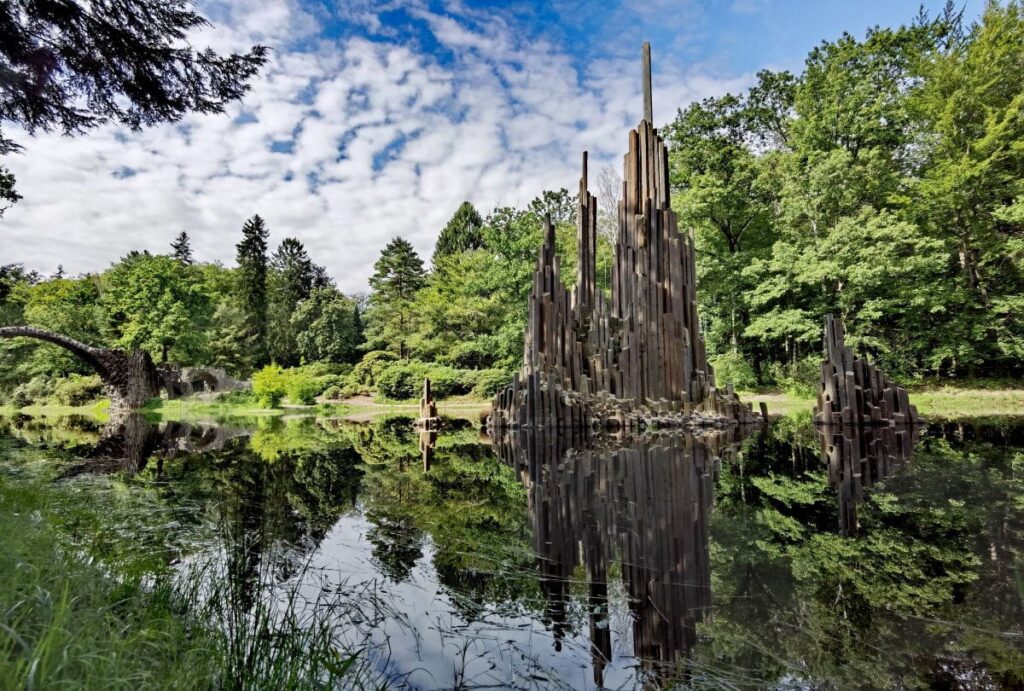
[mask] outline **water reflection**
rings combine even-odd
[[[837,426],[817,428],[822,460],[828,467],[829,481],[838,490],[839,524],[840,532],[845,536],[858,534],[859,526],[857,508],[865,499],[865,489],[897,472],[910,458],[921,431],[920,426],[876,427]]]
[[[494,446],[501,460],[515,468],[527,490],[535,550],[538,555],[541,587],[547,600],[546,615],[555,634],[556,647],[563,636],[577,571],[582,566],[585,574],[594,684],[603,685],[605,666],[614,658],[608,595],[612,571],[619,571],[626,589],[632,620],[632,649],[652,681],[665,681],[679,673],[680,665],[696,642],[696,623],[704,618],[712,601],[708,552],[708,522],[713,502],[715,477],[722,455],[735,455],[739,432],[637,438],[626,445],[601,448],[574,448],[572,440],[557,434],[517,430]]]
[[[669,435],[602,441],[523,432],[483,445],[477,428],[451,421],[441,433],[420,434],[408,418],[392,417],[359,424],[327,419],[259,419],[231,426],[126,420],[105,427],[77,420],[0,419],[0,438],[14,436],[60,468],[56,475],[84,487],[117,486],[116,496],[145,495],[167,507],[160,513],[125,512],[129,519],[96,534],[99,553],[138,553],[146,567],[217,580],[233,627],[298,583],[312,611],[341,612],[339,641],[361,650],[383,685],[428,688],[471,686],[575,688],[692,685],[847,687],[926,686],[967,672],[996,687],[1021,682],[1024,665],[1024,578],[1019,557],[1024,551],[1024,426],[994,422],[934,424],[920,440],[891,429],[818,433],[806,418],[783,419],[746,440],[725,432],[696,437]],[[323,606],[322,592],[345,602]]]

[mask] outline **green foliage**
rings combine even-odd
[[[438,398],[469,393],[475,387],[477,372],[472,370],[460,370],[444,365],[430,364],[413,360],[393,362],[383,367],[376,376],[376,390],[379,395],[389,400],[406,400],[418,398],[422,390],[424,379],[429,377],[433,395]]]
[[[54,387],[52,397],[61,405],[80,406],[89,403],[103,396],[104,390],[99,374],[86,375],[72,374],[66,378],[59,380]]]
[[[396,355],[387,351],[372,351],[367,353],[353,369],[349,376],[349,382],[370,388],[375,386],[381,371],[390,364],[398,360]]]
[[[343,390],[341,386],[335,385],[331,385],[324,390],[322,394],[325,399],[333,401],[341,399],[343,396]]]
[[[385,398],[393,400],[405,400],[414,398],[422,386],[425,369],[423,363],[411,361],[399,361],[390,364],[383,368],[376,377],[376,389],[379,395]]]
[[[23,407],[35,404],[42,404],[46,402],[53,393],[54,387],[54,383],[52,379],[44,375],[38,375],[16,387],[13,392],[11,401],[15,407]]]
[[[278,364],[269,364],[253,374],[252,381],[252,387],[253,393],[257,398],[259,405],[266,408],[276,408],[288,393],[289,376]]]
[[[812,355],[793,362],[773,363],[768,367],[768,376],[770,381],[782,388],[786,393],[803,398],[810,398],[816,395],[820,374],[820,367],[821,357]]]
[[[205,328],[212,313],[211,301],[194,272],[173,257],[143,253],[131,253],[104,275],[102,301],[108,317],[108,326],[115,345],[128,349],[138,348],[148,350],[156,361],[196,362],[205,350]]]
[[[484,243],[482,231],[483,219],[470,202],[466,201],[461,204],[450,221],[441,231],[436,242],[431,262],[435,269],[445,257],[483,247]]]
[[[268,308],[268,278],[267,241],[269,237],[269,231],[260,215],[255,215],[245,222],[242,229],[243,238],[236,246],[236,259],[238,266],[236,277],[241,309],[245,319],[245,338],[251,345],[251,358],[256,365],[264,364],[268,355],[267,330]]]
[[[736,352],[728,352],[711,359],[711,363],[715,376],[716,384],[723,387],[727,384],[732,384],[735,389],[750,390],[757,386],[757,379],[753,370],[740,353]]]
[[[481,398],[491,398],[506,386],[511,383],[512,375],[507,371],[503,369],[489,369],[476,372],[474,377],[475,383],[472,392],[473,395]]]
[[[290,402],[294,404],[309,405],[315,403],[315,398],[323,391],[324,387],[321,381],[312,377],[305,373],[301,372],[291,372],[287,374],[286,389],[287,396]],[[272,405],[267,407],[276,407]]]
[[[410,243],[396,236],[382,251],[374,267],[374,273],[370,280],[371,292],[367,317],[368,321],[366,330],[367,348],[377,350],[389,350],[404,359],[408,354],[407,342],[413,330],[415,316],[413,301],[416,294],[426,283],[426,275],[422,261]]]
[[[361,329],[358,320],[358,309],[355,302],[332,287],[314,289],[307,299],[301,302],[290,316],[290,327],[296,335],[297,353],[302,362],[327,362],[339,364],[355,362],[362,339]]]

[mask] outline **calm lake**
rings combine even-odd
[[[409,417],[383,417],[368,423],[309,418],[236,421],[221,424],[149,423],[138,417],[114,427],[79,418],[44,419],[21,416],[0,419],[0,473],[13,480],[30,475],[66,484],[103,509],[84,522],[70,512],[65,523],[68,544],[117,573],[140,573],[203,590],[227,583],[237,623],[257,607],[335,622],[338,647],[359,652],[359,683],[418,688],[573,688],[663,686],[813,688],[886,687],[999,688],[1024,686],[1024,418],[935,421],[918,434],[888,430],[851,436],[817,434],[808,416],[783,418],[745,438],[734,432],[698,436],[654,435],[628,441],[583,442],[556,435],[515,434],[494,444],[468,421],[450,420],[438,436],[420,436]]]

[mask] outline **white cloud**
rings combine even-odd
[[[363,291],[380,248],[394,235],[406,236],[426,258],[438,232],[463,199],[468,199],[485,212],[500,204],[523,204],[545,189],[576,186],[581,150],[590,149],[595,171],[610,161],[619,166],[628,127],[636,125],[640,109],[638,62],[614,57],[593,62],[582,74],[564,48],[546,39],[525,35],[503,18],[452,5],[444,16],[423,7],[411,11],[449,52],[452,59],[440,61],[388,32],[368,3],[346,6],[347,18],[375,34],[375,40],[355,37],[327,41],[318,37],[318,18],[290,3],[239,1],[212,4],[209,15],[218,25],[196,38],[224,51],[262,42],[275,46],[272,61],[245,100],[221,116],[190,116],[182,123],[131,133],[110,126],[73,140],[58,136],[18,137],[27,151],[7,160],[26,198],[0,220],[4,262],[19,261],[48,272],[61,262],[70,273],[100,270],[133,248],[164,252],[175,233],[189,231],[198,258],[232,264],[242,222],[255,212],[267,219],[274,245],[285,236],[299,237],[346,291]],[[655,78],[656,121],[666,122],[677,108],[693,100],[743,87],[749,77],[727,80],[665,64]]]

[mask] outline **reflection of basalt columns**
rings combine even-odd
[[[494,446],[501,460],[515,468],[527,489],[535,545],[542,574],[542,587],[548,600],[548,619],[558,641],[567,627],[566,614],[574,571],[582,562],[588,578],[591,643],[593,647],[595,684],[602,684],[602,669],[613,653],[607,618],[608,571],[613,562],[621,562],[623,578],[635,617],[633,636],[635,654],[649,671],[671,673],[697,641],[695,627],[711,603],[707,523],[713,499],[713,476],[722,453],[731,453],[738,436],[733,431],[697,436],[672,435],[636,440],[630,447],[615,449],[569,449],[570,440],[554,431],[521,430],[511,433]]]
[[[825,318],[824,343],[827,358],[821,364],[820,382],[814,417],[815,424],[870,425],[877,426],[900,425],[914,425],[920,422],[916,408],[910,404],[907,390],[886,377],[877,367],[864,359],[854,357],[851,347],[845,346],[844,328],[841,320],[827,314]]]
[[[496,396],[488,425],[495,430],[509,427],[672,426],[756,421],[757,415],[730,390],[718,391],[707,359],[696,308],[696,277],[693,238],[679,232],[676,215],[670,208],[668,151],[650,120],[645,118],[629,135],[629,148],[625,157],[623,196],[618,209],[618,235],[614,249],[610,299],[596,283],[597,201],[588,189],[586,152],[579,187],[577,229],[578,255],[576,285],[570,292],[560,280],[560,262],[555,253],[555,231],[548,218],[544,223],[544,242],[539,255],[529,302],[523,366],[510,385]]]
[[[823,461],[828,464],[830,481],[838,490],[840,532],[844,535],[855,535],[858,531],[857,505],[864,500],[864,489],[890,476],[909,460],[918,435],[919,427],[880,427],[839,426],[828,428],[819,428],[818,433]]]

